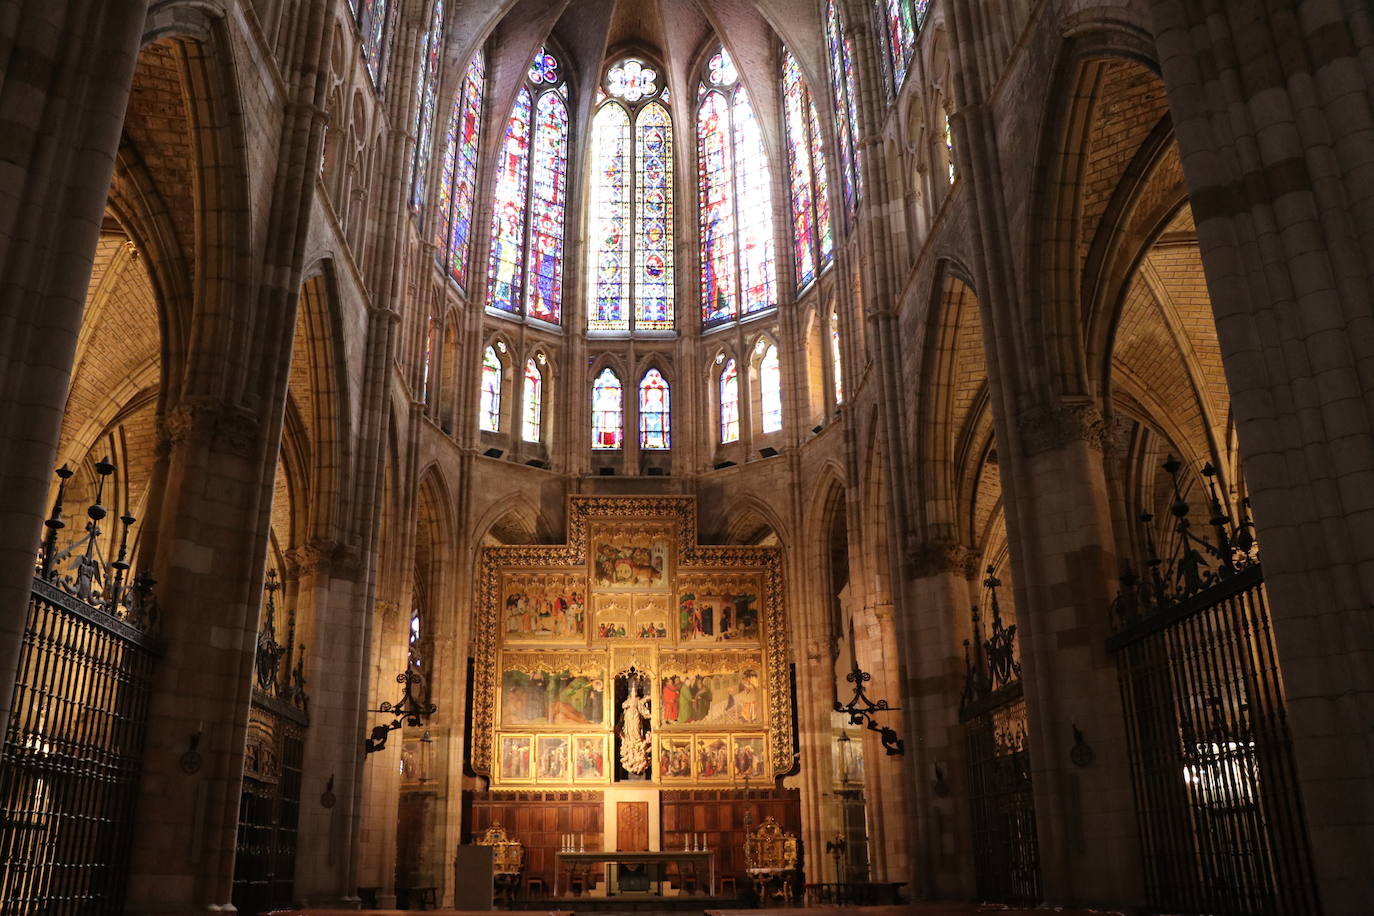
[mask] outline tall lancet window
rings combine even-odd
[[[722,444],[738,441],[740,432],[739,372],[735,358],[730,358],[726,362],[718,380],[720,425],[720,439]]]
[[[670,387],[657,368],[646,371],[639,388],[639,444],[642,449],[670,449],[671,443]]]
[[[479,416],[479,424],[482,431],[500,432],[501,397],[504,368],[495,346],[489,346],[485,349],[481,370]]]
[[[862,191],[862,177],[856,143],[858,124],[852,44],[835,1],[827,0],[826,13],[826,33],[834,119],[836,124],[845,212],[851,228]]]
[[[775,271],[770,170],[760,130],[746,91],[728,52],[722,47],[708,62],[698,93],[697,123],[702,314],[703,326],[710,327],[777,306]]]
[[[484,56],[480,48],[470,60],[461,85],[455,95],[448,126],[446,150],[442,164],[436,198],[436,228],[435,243],[439,260],[463,290],[468,288],[475,183],[485,74]]]
[[[524,379],[522,435],[523,440],[529,442],[541,442],[543,395],[544,385],[542,372],[538,363],[544,362],[545,356],[541,353],[534,358],[527,360]]]
[[[758,369],[762,428],[764,434],[780,431],[782,427],[782,391],[780,365],[777,346],[771,343],[765,343]]]
[[[613,450],[622,448],[623,428],[623,392],[620,380],[614,371],[607,366],[597,377],[593,384],[592,392],[593,448]]]
[[[381,86],[387,39],[388,22],[393,6],[386,0],[356,0],[355,12],[362,41],[362,51],[367,68],[374,85]]]
[[[788,154],[796,277],[798,292],[810,285],[833,260],[833,244],[826,159],[816,109],[798,63],[790,50],[784,50],[782,72],[786,134]]]
[[[594,331],[669,331],[674,327],[673,248],[672,122],[657,70],[632,57],[610,67],[593,123],[591,195],[588,208],[588,329]]]
[[[885,49],[886,59],[894,93],[901,89],[914,48],[917,33],[924,22],[929,6],[929,0],[874,0],[876,14],[881,25],[880,34],[880,43]]]
[[[837,405],[844,402],[842,357],[840,333],[836,308],[832,307],[829,318],[831,345],[832,371],[835,401]]]
[[[557,324],[561,321],[563,265],[567,179],[567,152],[570,140],[567,88],[558,59],[541,46],[531,63],[511,111],[497,164],[486,304],[489,308]]]
[[[432,151],[443,48],[444,0],[433,0],[429,13],[428,26],[420,39],[420,61],[416,82],[417,122],[416,127],[416,141],[412,165],[410,206],[415,212],[421,210],[426,199],[426,186]]]

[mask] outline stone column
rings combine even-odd
[[[263,426],[253,414],[221,401],[203,398],[176,406],[164,420],[162,449],[167,453],[167,474],[153,567],[167,652],[158,669],[158,688],[151,698],[136,824],[132,837],[128,906],[133,913],[187,913],[230,903],[245,740],[276,449],[268,446]]]
[[[908,551],[907,597],[914,612],[908,616],[904,649],[907,665],[902,701],[907,710],[906,754],[908,759],[908,790],[911,794],[911,825],[913,850],[912,896],[931,899],[969,899],[974,889],[972,862],[967,852],[972,846],[965,743],[958,713],[964,673],[962,642],[969,634],[969,609],[976,601],[976,590],[971,583],[978,573],[978,558],[968,547],[945,541],[918,543]]]
[[[910,837],[907,830],[909,757],[887,755],[877,732],[865,729],[863,741],[865,768],[865,793],[870,839],[870,856],[874,879],[881,881],[909,881]],[[873,678],[863,686],[870,701],[886,700],[894,708],[902,705],[901,652],[891,604],[880,604],[869,607],[855,617],[855,647],[858,664]],[[901,733],[901,712],[876,713],[877,723]],[[854,684],[846,683],[840,689],[842,702],[849,702]],[[910,753],[911,744],[908,740],[905,753]]]
[[[309,630],[300,634],[306,661],[306,687],[309,697],[310,724],[306,733],[296,858],[295,894],[313,905],[356,903],[356,880],[350,848],[357,811],[352,803],[363,765],[363,734],[357,724],[361,684],[367,684],[368,639],[366,589],[356,580],[364,573],[352,551],[328,541],[312,541],[292,551],[290,558],[298,582],[297,613]],[[333,802],[328,808],[320,801],[328,788]]]
[[[1255,513],[1304,808],[1319,887],[1327,912],[1363,912],[1374,895],[1374,875],[1360,851],[1374,848],[1374,760],[1370,753],[1371,711],[1374,707],[1374,639],[1369,608],[1374,604],[1374,143],[1374,13],[1366,0],[1309,0],[1264,4],[1151,0],[1153,22],[1232,399],[1245,475]]]
[[[1141,895],[1138,840],[1116,666],[1104,648],[1109,629],[1109,604],[1115,593],[1117,568],[1102,453],[1105,426],[1096,409],[1088,405],[1064,405],[1029,411],[1018,427],[1025,454],[1002,456],[1016,482],[1015,526],[1011,524],[1018,634],[1026,704],[1044,900],[1064,905],[1132,905]],[[1075,724],[1082,730],[1096,755],[1092,764],[1082,768],[1069,761]]]
[[[33,570],[83,309],[146,12],[145,2],[108,3],[103,0],[26,0],[8,4],[0,19],[0,161],[6,194],[0,200],[0,366],[0,480],[0,492],[7,494],[0,516],[0,721],[7,722]]]
[[[362,776],[364,806],[361,813],[357,886],[378,888],[377,906],[384,908],[393,907],[395,903],[396,832],[400,790],[399,768],[402,740],[400,730],[392,733],[385,750],[368,755],[364,762]],[[372,657],[371,682],[374,686],[367,705],[384,698],[394,703],[390,688],[395,686],[395,677],[406,665],[405,641],[400,638],[402,614],[398,602],[377,601],[374,613],[375,648]],[[379,724],[386,720],[380,715],[373,715],[366,721]]]

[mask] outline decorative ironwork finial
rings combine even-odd
[[[35,564],[35,577],[94,609],[147,632],[155,628],[157,608],[151,590],[155,580],[143,573],[136,574],[131,584],[126,584],[126,574],[130,570],[129,553],[130,532],[136,518],[127,512],[119,516],[119,536],[114,560],[107,562],[101,551],[101,524],[110,512],[102,503],[107,483],[117,467],[105,456],[91,466],[96,475],[96,493],[86,510],[87,522],[82,528],[83,534],[59,551],[59,533],[67,526],[63,519],[68,483],[76,473],[65,464],[54,472],[59,484],[50,515],[44,522],[44,531]]]
[[[988,565],[983,583],[987,593],[991,619],[991,633],[984,640],[979,603],[971,607],[971,640],[964,640],[965,668],[965,679],[961,702],[961,710],[965,711],[1001,690],[1020,683],[1021,667],[1016,648],[1017,624],[1005,625],[1002,618],[997,589],[1003,585],[994,566]]]
[[[1160,466],[1169,475],[1172,494],[1169,507],[1174,535],[1167,558],[1161,558],[1152,513],[1142,512],[1138,517],[1144,536],[1146,575],[1140,576],[1127,564],[1120,577],[1121,587],[1111,609],[1117,630],[1123,630],[1229,579],[1244,574],[1259,564],[1248,498],[1238,500],[1239,520],[1234,522],[1227,510],[1217,468],[1208,460],[1197,470],[1206,488],[1210,535],[1204,536],[1194,531],[1190,516],[1193,509],[1184,495],[1183,462],[1171,454]]]

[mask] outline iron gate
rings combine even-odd
[[[309,706],[304,669],[304,639],[297,640],[295,607],[288,609],[286,643],[276,641],[276,593],[282,589],[275,569],[267,570],[263,616],[256,643],[253,694],[245,746],[233,884],[232,901],[238,912],[250,916],[294,903],[294,880],[305,735],[309,722]]]
[[[1211,537],[1194,534],[1179,484],[1180,463],[1171,457],[1164,466],[1173,478],[1174,549],[1168,562],[1158,559],[1149,527],[1153,516],[1143,515],[1149,558],[1145,577],[1127,573],[1113,609],[1116,631],[1106,644],[1118,663],[1148,897],[1151,906],[1171,911],[1239,916],[1320,913],[1286,718],[1285,703],[1262,574],[1244,500],[1240,523],[1234,527],[1220,504],[1211,464],[1201,469],[1211,491]]]
[[[60,553],[57,548],[66,485],[73,472],[64,467],[54,508],[38,555],[8,725],[0,755],[0,912],[14,916],[121,913],[151,680],[161,646],[151,634],[155,621],[150,580],[141,577],[125,587],[126,555],[131,516],[124,515],[117,559],[109,563],[101,556],[101,523],[107,511],[98,504],[114,465],[104,460],[95,464],[96,493],[82,537]]]
[[[973,607],[973,642],[965,641],[966,676],[959,716],[964,727],[968,782],[973,831],[976,894],[981,901],[1034,905],[1041,901],[1039,859],[1024,700],[1015,646],[1016,625],[1003,626],[996,590],[1002,584],[989,565],[985,585],[992,615],[991,636],[983,640],[979,607]]]

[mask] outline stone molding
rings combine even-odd
[[[160,431],[158,453],[165,456],[184,443],[227,452],[242,457],[250,457],[254,454],[261,435],[260,425],[256,416],[251,412],[216,398],[187,399],[171,409],[159,420]]]

